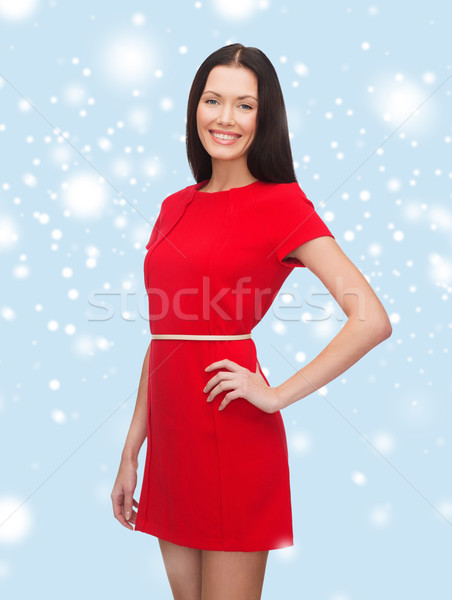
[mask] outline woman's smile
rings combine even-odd
[[[238,134],[231,134],[221,133],[216,130],[209,130],[211,137],[215,142],[223,145],[227,145],[234,144],[237,140],[241,138],[242,136]]]

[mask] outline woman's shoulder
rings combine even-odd
[[[191,184],[183,188],[171,193],[165,197],[162,203],[162,208],[165,204],[165,208],[170,205],[176,204],[181,201],[183,201],[190,197],[194,190],[194,188],[199,184]]]
[[[273,182],[261,181],[263,189],[273,194],[289,194],[291,195],[296,194],[302,191],[300,186],[297,181],[293,182]]]
[[[285,183],[265,182],[262,191],[261,198],[267,200],[271,205],[280,207],[283,205],[289,206],[293,204],[310,203],[306,195],[300,186],[298,182],[293,182]]]

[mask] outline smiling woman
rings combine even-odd
[[[196,111],[197,131],[200,140],[211,159],[212,171],[217,171],[217,177],[213,180],[222,180],[222,187],[227,186],[230,179],[246,182],[250,178],[247,166],[247,155],[255,136],[257,120],[258,92],[258,83],[257,78],[251,70],[239,66],[233,67],[221,65],[213,68],[207,77],[206,88],[201,97]],[[225,171],[225,160],[227,160],[227,166]],[[244,103],[245,98],[249,103]]]
[[[188,160],[196,182],[165,198],[148,243],[144,264],[144,278],[149,301],[149,321],[152,339],[144,361],[139,396],[112,496],[115,516],[125,526],[157,537],[175,600],[259,600],[269,550],[293,546],[292,512],[287,439],[280,410],[330,382],[391,333],[388,317],[363,275],[341,251],[332,233],[299,186],[294,171],[284,102],[276,71],[267,57],[258,49],[234,44],[219,49],[205,60],[196,73],[188,98],[186,139]],[[287,381],[272,388],[261,369],[251,331],[265,315],[293,267],[310,267],[336,299],[350,319],[322,353]],[[133,497],[136,481],[137,455],[145,437],[148,443],[139,503]]]
[[[283,183],[296,182],[284,100],[276,71],[267,57],[258,48],[247,48],[239,44],[231,44],[212,53],[203,63],[196,74],[188,97],[186,143],[188,160],[196,181],[210,180],[207,190],[221,191],[259,180]],[[221,144],[213,132],[241,135],[237,141]]]

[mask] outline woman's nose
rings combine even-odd
[[[219,122],[224,123],[229,123],[233,122],[233,120],[232,109],[227,107],[224,105],[221,110],[218,118]]]

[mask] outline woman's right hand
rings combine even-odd
[[[136,511],[132,510],[134,505],[137,509],[139,505],[133,497],[133,494],[137,484],[137,464],[122,458],[120,465],[111,495],[114,515],[117,520],[125,527],[134,530],[131,524],[135,524],[136,515]]]

